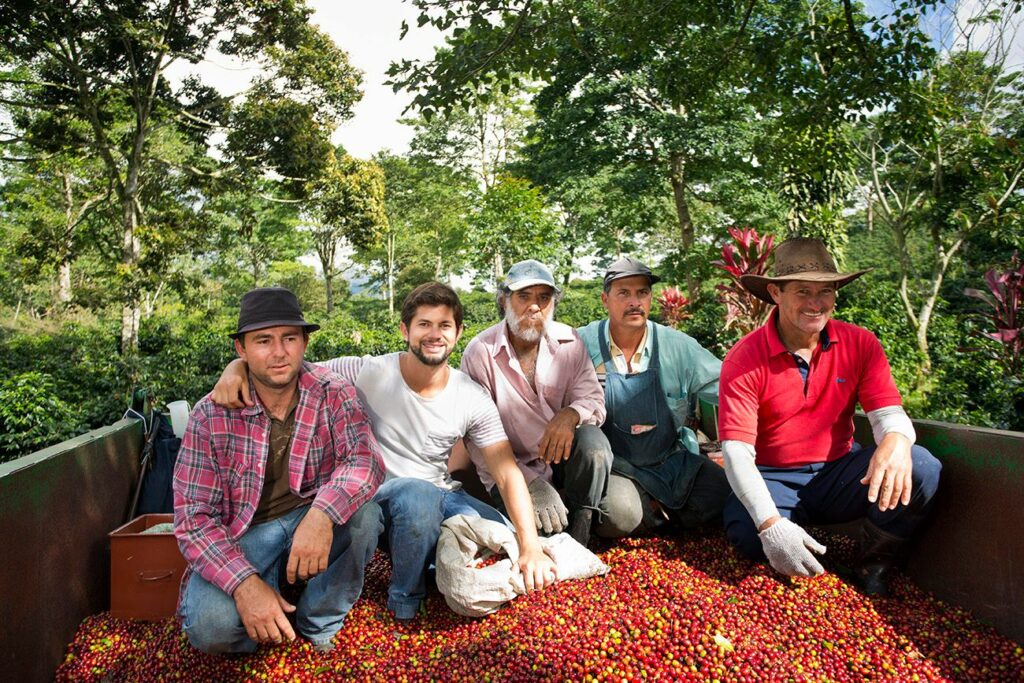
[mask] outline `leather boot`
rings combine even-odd
[[[888,583],[892,566],[899,560],[903,549],[906,545],[907,539],[895,536],[879,528],[871,522],[865,521],[863,525],[859,551],[853,565],[853,580],[863,593],[870,596],[888,597],[889,592]]]
[[[581,508],[572,513],[568,529],[567,530],[571,537],[585,547],[588,547],[593,516],[593,510],[586,508]]]

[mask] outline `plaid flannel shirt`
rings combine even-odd
[[[183,588],[192,570],[230,596],[242,581],[256,572],[236,543],[250,525],[261,494],[269,445],[270,421],[253,390],[254,406],[232,410],[215,405],[208,394],[192,410],[174,471],[175,534],[188,567],[182,582]],[[304,362],[298,378],[299,393],[288,465],[289,486],[298,497],[312,498],[312,506],[328,515],[335,524],[344,524],[361,505],[370,500],[385,477],[383,460],[365,412],[351,384],[326,369]]]

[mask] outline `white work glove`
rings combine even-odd
[[[777,572],[789,576],[814,576],[823,573],[824,569],[812,553],[825,554],[826,547],[817,542],[798,525],[786,518],[782,518],[759,534],[764,551],[771,565]]]
[[[529,484],[528,489],[534,509],[537,529],[548,535],[563,531],[568,525],[568,511],[555,488],[541,477],[537,477]]]

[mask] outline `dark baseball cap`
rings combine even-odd
[[[615,280],[628,277],[637,276],[643,276],[647,277],[652,285],[660,281],[660,278],[654,274],[646,265],[639,261],[629,257],[622,257],[611,264],[608,268],[604,277],[604,286],[606,287]]]

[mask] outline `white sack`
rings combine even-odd
[[[519,555],[518,543],[514,533],[504,525],[482,518],[457,515],[445,520],[442,525],[436,553],[436,582],[447,603],[452,610],[463,616],[483,616],[495,612],[506,602],[526,592],[522,575],[516,566]],[[598,557],[564,532],[551,537],[540,539],[542,548],[555,562],[559,580],[579,579],[607,573],[610,569]],[[480,556],[485,557],[502,552],[509,557],[484,568],[474,568]]]

